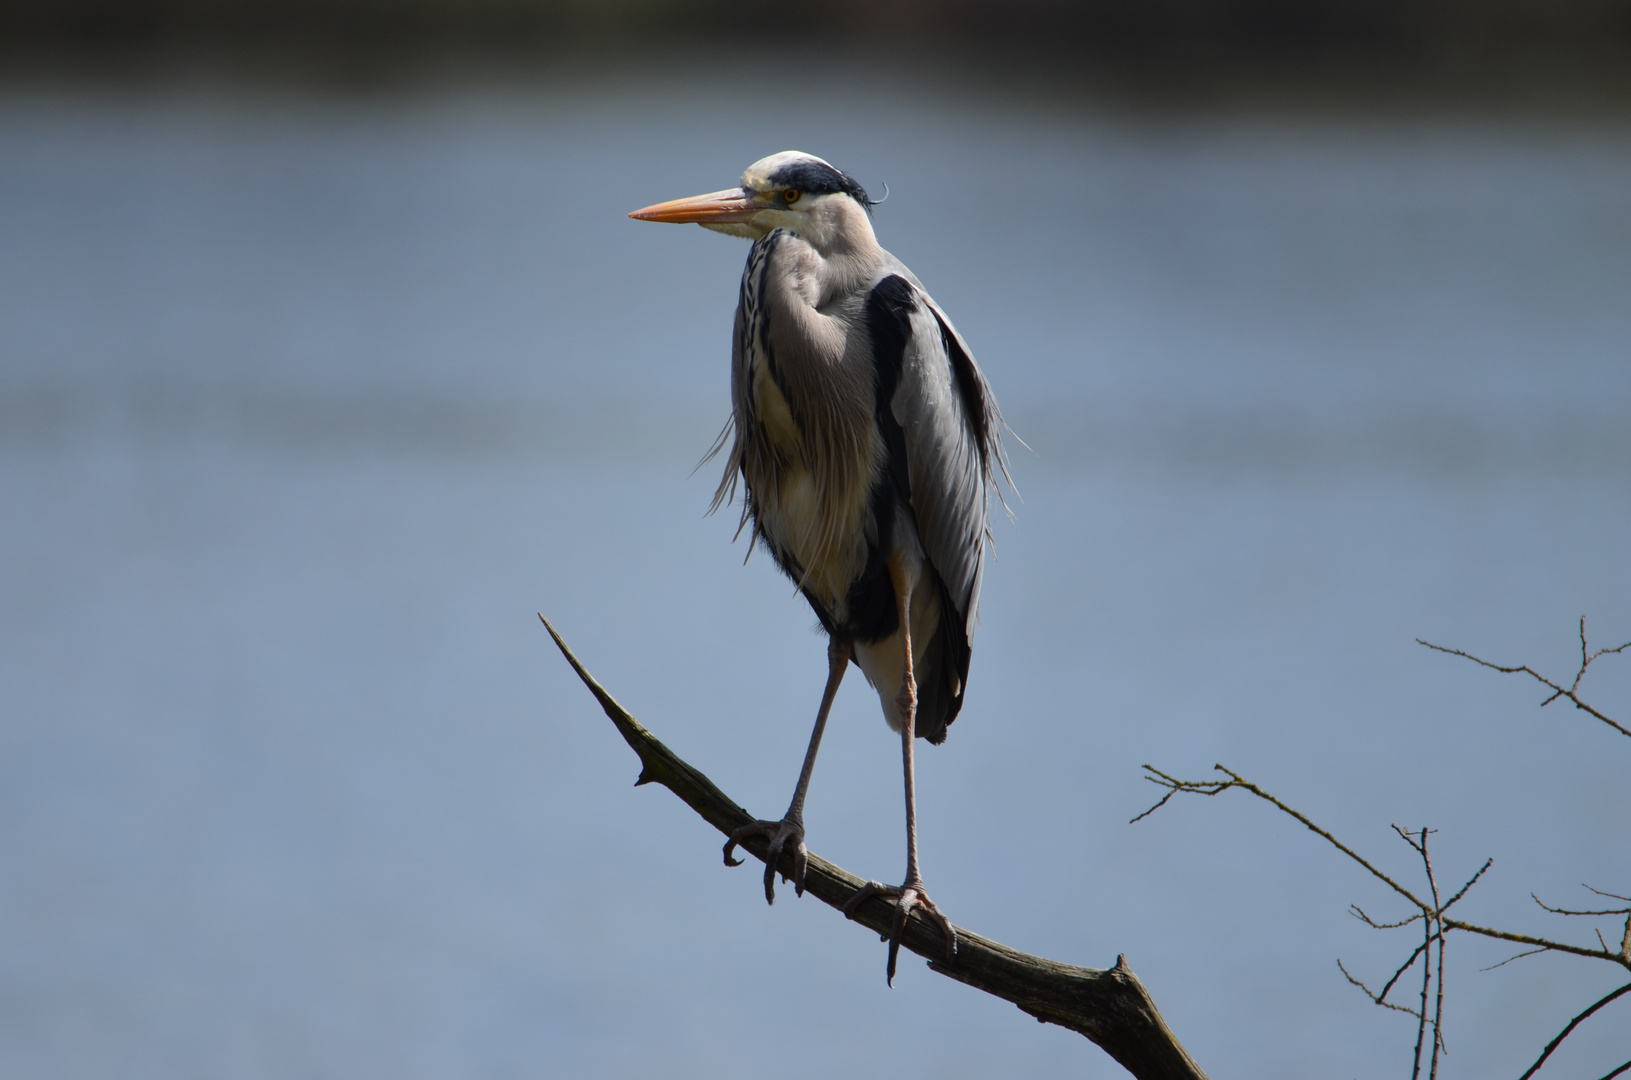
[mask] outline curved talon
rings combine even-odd
[[[801,840],[794,852],[795,866],[794,882],[796,895],[801,897],[805,891],[806,879],[808,867],[808,855],[806,846]]]
[[[736,838],[731,838],[724,844],[723,853],[724,864],[728,867],[732,867],[742,865],[745,860],[732,858],[732,853],[737,843]]]
[[[902,889],[896,905],[896,911],[893,929],[889,939],[886,968],[886,983],[891,987],[896,970],[898,954],[902,937],[910,911],[918,902],[918,890],[908,887]]]
[[[762,836],[770,842],[765,858],[764,886],[767,903],[774,905],[774,880],[779,859],[790,837],[796,842],[793,851],[795,863],[794,877],[796,893],[801,896],[804,890],[804,881],[807,870],[807,850],[803,838],[803,828],[801,822],[784,818],[780,821],[760,820],[733,830],[723,848],[724,863],[728,866],[740,866],[745,860],[732,858],[733,850],[751,836]]]
[[[745,860],[732,858],[732,853],[736,847],[749,837],[760,834],[768,839],[773,839],[775,829],[780,823],[761,820],[733,830],[723,848],[724,865],[732,867],[742,865]]]
[[[880,935],[880,940],[889,942],[886,970],[886,977],[890,987],[896,970],[898,954],[909,915],[916,908],[934,922],[946,937],[946,962],[951,962],[955,956],[957,945],[955,928],[928,896],[920,883],[900,886],[886,886],[874,881],[869,881],[845,903],[843,910],[846,918],[853,919],[860,904],[875,895],[895,899],[895,917],[891,932]]]
[[[774,905],[774,883],[779,853],[773,842],[771,847],[767,854],[763,880],[766,899],[769,905]]]

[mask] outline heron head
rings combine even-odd
[[[868,214],[873,203],[860,183],[820,158],[798,151],[785,151],[760,159],[745,170],[740,187],[661,203],[628,214],[638,220],[699,224],[715,231],[757,240],[778,227],[795,233],[823,249],[860,230],[872,237]]]

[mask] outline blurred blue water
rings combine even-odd
[[[1415,636],[1566,673],[1580,614],[1604,645],[1630,638],[1631,132],[1621,123],[1258,112],[1179,115],[1065,107],[859,72],[821,108],[743,108],[763,69],[743,66],[523,83],[445,81],[373,97],[206,84],[6,89],[0,113],[0,1073],[24,1077],[813,1076],[806,1047],[836,1049],[865,1075],[1118,1075],[1090,1044],[909,964],[888,992],[881,946],[809,899],[764,906],[754,872],[718,866],[718,837],[659,789],[630,790],[635,764],[535,624],[545,610],[601,679],[662,737],[756,813],[779,812],[794,778],[825,666],[811,616],[765,560],[730,545],[734,517],[704,518],[713,467],[690,473],[726,415],[727,333],[744,246],[700,231],[627,222],[631,207],[728,185],[746,162],[791,145],[822,154],[891,196],[876,227],[960,322],[1020,435],[1014,522],[999,521],[966,709],[946,746],[920,754],[923,863],[935,896],[956,921],[1022,948],[1102,967],[1122,951],[1214,1077],[1401,1076],[1410,1022],[1367,1005],[1332,963],[1383,979],[1409,945],[1357,927],[1348,902],[1393,915],[1387,897],[1290,823],[1242,802],[1175,804],[1140,825],[1143,761],[1195,776],[1219,759],[1261,781],[1400,873],[1412,872],[1387,823],[1432,824],[1446,878],[1498,857],[1465,917],[1590,940],[1530,904],[1580,902],[1579,881],[1625,892],[1631,746],[1520,684],[1419,648]],[[1456,940],[1450,954],[1447,1076],[1512,1074],[1610,978],[1586,965],[1538,958],[1479,974],[1506,952]],[[843,690],[810,797],[811,847],[861,874],[892,880],[903,862],[897,747],[858,676]],[[1628,1056],[1623,1014],[1582,1029],[1559,1068],[1603,1072]],[[1607,662],[1586,687],[1611,715],[1631,716],[1631,675]]]

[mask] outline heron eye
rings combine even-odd
[[[789,189],[784,192],[784,199],[789,204],[796,202],[800,196],[800,192],[795,189]]]

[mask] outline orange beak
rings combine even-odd
[[[640,220],[663,222],[712,224],[747,221],[763,207],[740,187],[656,204],[630,213],[628,217]]]

